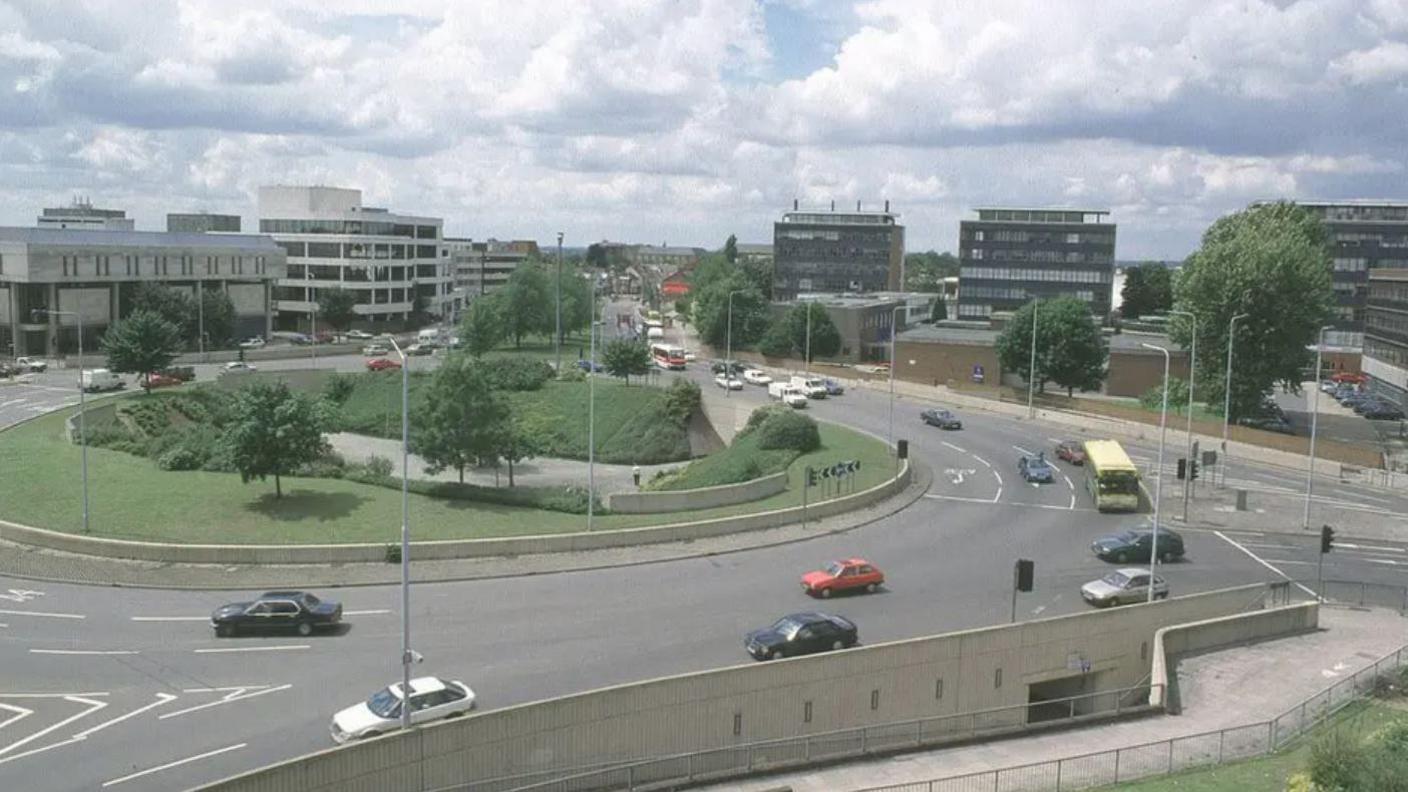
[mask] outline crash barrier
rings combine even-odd
[[[305,792],[466,790],[497,792],[579,776],[587,764],[595,774],[630,764],[650,766],[651,783],[705,776],[716,778],[804,764],[841,755],[900,750],[926,744],[1032,727],[1049,720],[1107,717],[1147,708],[1147,686],[1153,631],[1167,626],[1261,609],[1267,588],[1257,584],[1143,604],[932,636],[831,653],[662,678],[501,709],[320,752],[202,787],[223,792],[270,792],[297,789]],[[575,781],[570,789],[619,788],[618,779],[603,776],[601,785]]]
[[[614,493],[607,496],[607,506],[612,512],[633,514],[689,511],[727,506],[759,500],[784,492],[788,485],[788,475],[786,471],[739,483],[685,490]]]

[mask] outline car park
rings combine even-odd
[[[953,413],[945,409],[930,408],[920,412],[921,420],[926,424],[946,430],[957,430],[962,429],[962,422]]]
[[[1100,559],[1117,563],[1148,562],[1154,545],[1153,530],[1140,528],[1118,532],[1097,538],[1091,545],[1092,552]],[[1157,537],[1158,556],[1160,561],[1178,560],[1184,557],[1185,553],[1184,543],[1181,535],[1171,530],[1161,528]]]
[[[1085,456],[1084,445],[1080,441],[1070,440],[1066,440],[1058,443],[1055,448],[1055,453],[1057,458],[1074,465],[1083,465],[1085,461]]]
[[[1033,483],[1050,483],[1054,481],[1055,471],[1046,459],[1043,452],[1033,456],[1022,455],[1019,459],[1017,464],[1018,472],[1025,481]]]
[[[832,562],[822,569],[809,572],[802,576],[801,585],[808,595],[824,598],[828,598],[837,593],[860,591],[874,594],[884,583],[884,574],[879,568],[862,558],[850,558]]]
[[[787,614],[768,627],[750,632],[745,636],[744,647],[754,659],[765,660],[838,650],[855,646],[858,642],[858,630],[855,624],[839,616],[817,612]]]
[[[743,387],[743,381],[735,377],[726,376],[722,373],[714,377],[714,381],[716,385],[727,390],[741,390]]]
[[[743,372],[743,378],[745,382],[755,385],[767,385],[772,382],[772,378],[768,375],[757,369],[751,369]]]
[[[315,630],[333,628],[341,622],[342,606],[339,602],[321,600],[311,593],[300,591],[269,591],[250,602],[235,602],[217,608],[211,615],[211,625],[217,636],[226,637],[242,633],[277,632],[294,632],[303,636],[311,635]]]
[[[420,677],[410,680],[410,697],[404,695],[402,683],[394,683],[373,694],[365,701],[342,710],[332,717],[330,733],[333,740],[340,744],[350,740],[368,738],[399,729],[402,721],[402,706],[409,705],[411,723],[416,724],[464,715],[475,707],[475,694],[465,683],[432,677]]]
[[[229,361],[221,369],[222,373],[229,374],[237,374],[252,373],[258,370],[256,367],[243,361]]]
[[[1144,602],[1148,599],[1150,587],[1150,574],[1147,569],[1133,568],[1123,568],[1114,571],[1097,580],[1084,584],[1081,589],[1082,598],[1088,603],[1098,607]],[[1157,575],[1153,577],[1153,599],[1166,599],[1170,593],[1165,580]]]
[[[388,355],[390,351],[388,347],[380,344],[373,343],[363,347],[361,351],[364,356],[372,357]]]
[[[1403,420],[1405,416],[1404,410],[1388,402],[1384,402],[1375,405],[1371,408],[1366,410],[1362,413],[1363,417],[1370,420]]]
[[[1355,413],[1362,415],[1370,410],[1387,406],[1394,406],[1392,402],[1381,396],[1375,394],[1366,399],[1359,400],[1352,408]]]
[[[392,370],[398,370],[402,368],[401,362],[385,357],[368,359],[365,364],[366,370],[374,372]]]

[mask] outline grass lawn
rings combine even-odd
[[[1195,770],[1147,780],[1104,787],[1100,789],[1123,792],[1282,792],[1290,775],[1306,770],[1311,742],[1330,728],[1348,729],[1364,738],[1388,723],[1408,719],[1408,710],[1402,705],[1370,700],[1352,703],[1318,729],[1296,742],[1293,748],[1268,756],[1200,770]]]
[[[399,537],[400,492],[336,479],[285,478],[285,498],[275,499],[273,481],[243,484],[237,474],[161,471],[153,462],[118,451],[90,447],[88,455],[92,531],[95,536],[135,540],[214,543],[319,543],[395,541]],[[74,532],[81,528],[80,449],[64,439],[64,420],[73,411],[60,411],[0,433],[0,470],[5,471],[5,499],[0,505],[0,518],[37,527]],[[475,502],[442,500],[413,494],[409,502],[414,538],[423,540],[560,533],[585,530],[585,516]],[[730,516],[800,504],[801,467],[849,459],[862,460],[856,491],[875,485],[892,473],[893,465],[881,441],[825,423],[820,427],[824,448],[798,459],[789,468],[793,488],[767,499],[731,507],[665,515],[601,515],[594,525],[602,530]],[[813,490],[808,500],[815,503],[820,494]]]
[[[793,450],[759,448],[760,432],[754,431],[736,438],[731,445],[715,453],[691,463],[657,487],[651,488],[665,491],[709,487],[749,480],[785,470],[798,453]]]

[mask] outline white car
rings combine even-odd
[[[372,357],[385,356],[389,354],[389,348],[380,344],[371,344],[363,347],[362,352],[364,356]]]
[[[686,362],[692,362],[696,360],[696,354],[692,351],[686,350],[684,354],[684,358]]]
[[[230,361],[225,364],[223,368],[223,373],[247,373],[257,371],[256,367],[247,363],[240,361]]]
[[[402,707],[405,700],[402,685],[397,682],[375,693],[365,701],[340,711],[331,719],[330,732],[333,740],[340,744],[351,740],[371,737],[399,729],[401,724]],[[462,715],[472,710],[475,704],[475,693],[464,682],[443,680],[435,677],[422,677],[411,680],[409,702],[411,710],[411,722],[415,724]]]
[[[729,390],[742,390],[743,386],[743,382],[735,377],[729,377],[724,374],[720,374],[714,377],[714,382],[720,387]]]
[[[760,370],[756,369],[749,369],[743,372],[743,380],[749,384],[760,385],[767,385],[772,382],[772,378]]]
[[[251,337],[239,343],[239,347],[243,349],[257,349],[262,348],[267,344],[263,338],[255,337]]]
[[[15,365],[18,370],[22,372],[31,372],[40,373],[47,370],[47,361],[39,358],[27,357],[20,357],[15,360]]]
[[[360,330],[349,330],[343,334],[345,338],[356,340],[368,340],[373,337],[370,333]]]

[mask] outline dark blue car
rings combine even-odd
[[[1040,483],[1050,483],[1054,481],[1054,470],[1044,457],[1044,452],[1034,456],[1022,456],[1018,462],[1018,471],[1025,481]]]

